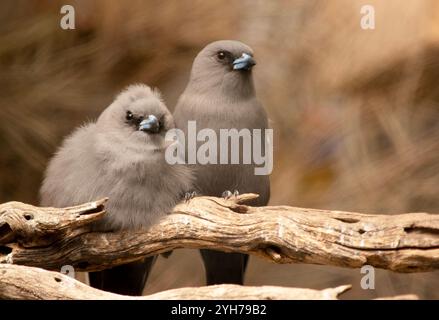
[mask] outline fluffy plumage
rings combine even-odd
[[[186,192],[192,189],[192,174],[187,167],[180,165],[168,165],[164,159],[165,143],[164,138],[166,131],[174,127],[174,120],[157,92],[144,85],[134,85],[119,94],[115,100],[100,116],[96,122],[89,123],[79,128],[67,137],[49,164],[41,190],[41,204],[47,206],[71,206],[104,197],[109,197],[107,217],[96,227],[102,230],[108,230],[125,228],[132,229],[151,226],[160,216],[170,211]],[[162,120],[163,129],[157,134],[146,133],[138,130],[126,120],[128,110],[138,116],[146,117],[151,114]]]
[[[183,195],[192,189],[193,175],[188,167],[180,165],[168,165],[165,160],[166,143],[165,138],[166,131],[174,127],[173,118],[157,92],[144,85],[135,85],[129,87],[116,97],[115,101],[104,110],[96,122],[89,123],[75,130],[64,142],[50,162],[40,192],[42,205],[62,207],[75,205],[105,197],[109,197],[106,217],[94,225],[94,230],[105,231],[121,229],[132,229],[147,228],[168,212],[181,200]],[[99,289],[125,295],[141,295],[150,270],[156,257],[150,257],[145,259],[99,272],[89,273],[90,284]]]

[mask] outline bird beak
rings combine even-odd
[[[152,133],[158,133],[160,129],[160,127],[159,120],[153,115],[149,115],[146,119],[142,120],[139,125],[139,129],[138,130],[140,131]]]
[[[233,70],[250,70],[255,64],[256,66],[256,62],[253,58],[253,57],[245,53],[243,53],[241,57],[234,60],[233,63]]]

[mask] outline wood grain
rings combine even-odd
[[[394,215],[381,215],[279,206],[255,207],[248,206],[244,203],[258,196],[253,194],[244,194],[227,200],[213,197],[198,197],[176,206],[173,211],[148,230],[142,230],[133,232],[97,233],[90,232],[87,225],[105,215],[105,199],[80,206],[61,209],[35,207],[17,202],[0,205],[0,263],[18,264],[58,270],[64,265],[71,265],[78,271],[97,271],[138,259],[179,248],[206,248],[251,254],[278,263],[304,263],[356,268],[367,265],[399,272],[419,272],[439,269],[439,214],[409,213]]]
[[[350,289],[351,285],[347,285],[321,290],[267,286],[256,287],[233,285],[219,285],[196,288],[182,288],[169,290],[141,297],[135,297],[119,295],[99,290],[88,286],[66,275],[38,268],[5,264],[0,266],[0,299],[55,300],[61,299],[65,300],[69,299],[120,300],[125,300],[129,299],[138,300],[215,300],[225,299],[230,300],[238,299],[243,300],[277,300],[281,299],[288,300],[331,300],[338,299],[339,295]],[[417,299],[416,295],[406,295],[389,298],[392,299]]]

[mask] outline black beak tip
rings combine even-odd
[[[252,67],[256,65],[256,62],[252,56],[248,54],[244,54],[239,58],[238,58],[233,61],[233,70],[243,70],[248,71],[252,69]]]
[[[148,118],[140,122],[138,130],[143,132],[152,133],[158,133],[160,130],[160,124],[158,120],[155,116],[149,116]]]

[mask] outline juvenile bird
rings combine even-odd
[[[166,131],[174,127],[174,120],[157,91],[151,90],[147,85],[132,85],[117,96],[113,103],[104,110],[96,122],[89,123],[79,128],[66,138],[62,145],[49,163],[40,192],[42,206],[64,207],[75,205],[105,197],[109,197],[107,208],[107,214],[104,219],[93,226],[95,231],[110,231],[124,229],[132,230],[149,227],[174,207],[188,191],[192,190],[193,175],[188,167],[181,165],[168,165],[165,159],[165,151],[167,144],[165,140]],[[145,259],[99,272],[89,273],[91,285],[100,289],[121,294],[140,295],[155,257]]]
[[[252,68],[256,63],[253,56],[253,50],[248,46],[238,41],[224,40],[210,43],[198,54],[194,60],[189,81],[185,90],[179,99],[174,114],[177,128],[182,129],[187,135],[188,127],[188,121],[196,121],[196,127],[198,131],[207,128],[214,129],[218,137],[220,129],[267,129],[268,121],[266,113],[263,107],[256,97],[252,74]],[[220,164],[220,155],[218,151],[218,164],[194,165],[196,179],[195,182],[197,191],[203,195],[218,196],[227,196],[235,189],[241,193],[251,192],[261,195],[250,205],[261,206],[268,204],[270,193],[270,183],[267,175],[254,175],[255,163],[247,164]],[[247,255],[206,250],[200,250],[205,265],[207,284],[231,283],[242,284],[248,259]]]

